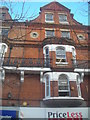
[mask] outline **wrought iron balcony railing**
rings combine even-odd
[[[76,60],[76,63],[73,62],[73,60],[72,60],[72,64],[74,68],[86,69],[90,68],[90,60]]]
[[[5,60],[3,62],[3,66],[7,66],[18,67],[45,67],[49,68],[53,66],[52,61],[52,59],[48,58],[47,59],[41,58],[17,58],[13,57],[9,58],[10,57],[6,57],[2,60]],[[87,69],[90,67],[90,60],[76,60],[76,62],[73,62],[73,59],[72,61],[72,68],[76,68]]]
[[[5,57],[4,59],[3,66],[7,66],[18,67],[48,67],[49,69],[50,65],[50,61],[52,60],[49,60],[49,62],[47,62],[42,58],[16,58],[12,57],[14,58],[9,58]]]

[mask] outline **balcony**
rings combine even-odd
[[[3,66],[14,67],[18,67],[16,68],[21,67],[43,67],[50,68],[51,62],[50,64],[51,59],[49,62],[50,63],[46,63],[43,58],[14,58],[16,57],[9,58],[5,57],[4,59]]]

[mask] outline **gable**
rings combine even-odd
[[[70,9],[69,9],[57,2],[52,2],[40,8],[41,12],[43,10],[48,10],[61,11],[66,11],[70,12]]]

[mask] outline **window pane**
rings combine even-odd
[[[3,28],[1,32],[1,35],[6,36],[8,36],[8,29],[4,28]]]
[[[65,37],[70,38],[70,32],[66,31],[62,31],[61,34],[62,32],[62,37]]]
[[[69,84],[68,79],[66,75],[60,75],[58,82],[58,90],[59,96],[69,96]]]
[[[46,76],[46,97],[50,95],[49,86],[50,88],[49,81],[50,83],[49,79],[49,76]]]
[[[59,15],[59,21],[62,22],[67,22],[67,16],[65,15]]]
[[[53,21],[53,14],[46,14],[45,17],[46,17],[45,20],[48,21]]]
[[[66,59],[66,53],[64,48],[62,47],[58,47],[56,50],[56,59],[60,59],[58,58],[62,59]]]
[[[49,50],[50,49],[46,48],[46,55],[49,55]]]
[[[0,20],[5,20],[6,14],[4,13],[0,13]]]
[[[54,30],[46,30],[46,37],[53,37],[54,35]]]

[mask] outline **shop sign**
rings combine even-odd
[[[16,118],[16,111],[14,110],[0,110],[0,120],[3,119],[3,120],[8,118],[9,119]]]

